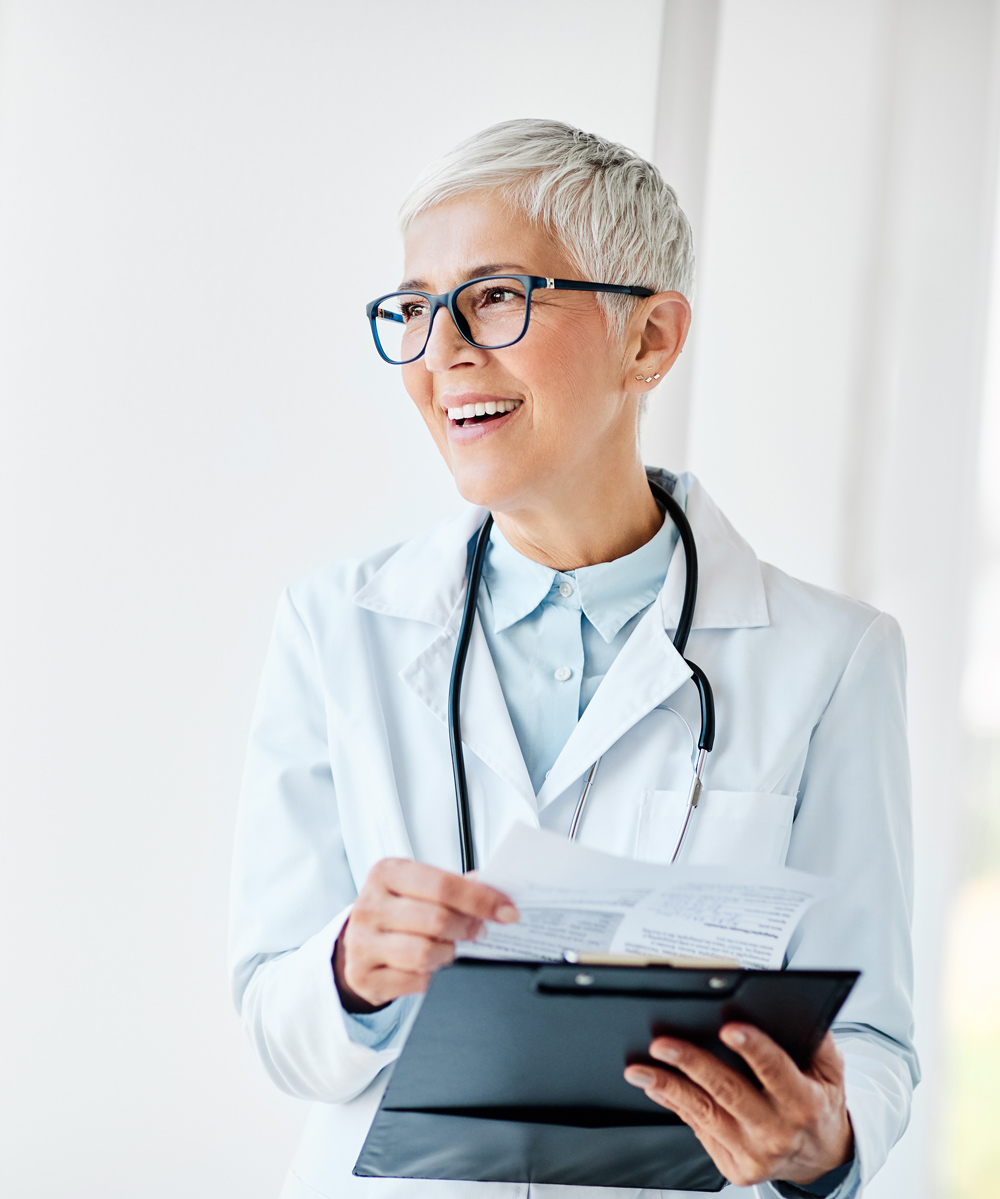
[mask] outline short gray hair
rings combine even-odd
[[[491,191],[555,234],[583,273],[590,281],[645,286],[657,292],[675,290],[690,298],[694,274],[694,255],[690,226],[673,191],[655,166],[627,147],[557,121],[520,118],[491,126],[460,143],[422,174],[401,205],[399,220],[404,237],[411,222],[424,210],[471,191]],[[631,297],[600,294],[597,298],[605,310],[612,328],[621,336],[634,301]]]

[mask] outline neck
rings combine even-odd
[[[642,464],[636,459],[628,470],[570,485],[556,485],[543,501],[494,512],[494,519],[510,545],[524,556],[557,570],[566,571],[617,559],[633,552],[649,541],[662,526],[663,516],[650,491]]]

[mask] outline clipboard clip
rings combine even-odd
[[[652,969],[622,969],[621,964],[602,962],[598,964],[564,962],[540,965],[535,970],[531,986],[536,992],[549,995],[658,997],[727,998],[736,992],[744,976],[742,969],[717,969],[663,968],[663,964],[652,964]]]

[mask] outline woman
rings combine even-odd
[[[688,332],[693,261],[688,223],[654,167],[622,147],[555,122],[514,121],[491,128],[455,148],[420,181],[402,207],[407,280],[369,307],[379,353],[402,366],[404,382],[470,509],[408,543],[313,575],[282,598],[252,731],[235,858],[232,958],[236,998],[248,1033],[273,1080],[290,1094],[315,1102],[284,1196],[588,1194],[589,1188],[354,1178],[350,1172],[428,979],[486,922],[518,919],[507,897],[461,874],[445,714],[471,545],[488,509],[494,516],[463,692],[462,718],[476,859],[484,863],[517,820],[565,833],[591,765],[602,762],[577,838],[616,854],[668,861],[691,762],[687,723],[697,720],[697,698],[672,644],[685,572],[675,527],[654,499],[638,450],[643,400],[676,361]],[[712,679],[720,729],[684,858],[693,863],[784,863],[830,878],[832,894],[806,917],[788,951],[789,965],[862,969],[862,979],[805,1073],[759,1030],[733,1023],[723,1036],[765,1083],[761,1093],[709,1054],[663,1036],[650,1054],[673,1069],[628,1068],[625,1078],[690,1124],[724,1176],[760,1195],[857,1195],[905,1128],[917,1068],[911,1044],[909,914],[911,873],[902,640],[894,621],[869,607],[797,581],[758,560],[693,477],[655,475],[685,510],[699,548],[700,588],[688,653]]]

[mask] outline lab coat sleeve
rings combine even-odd
[[[376,1050],[351,1036],[351,1018],[341,1007],[330,964],[336,939],[348,915],[357,889],[345,853],[327,742],[325,700],[313,642],[288,592],[281,601],[264,670],[251,731],[236,833],[231,894],[230,959],[234,998],[247,1033],[269,1075],[280,1088],[298,1098],[330,1102],[347,1101],[365,1089],[383,1067],[398,1055],[404,1018]]]
[[[788,865],[824,876],[833,883],[829,895],[806,915],[789,948],[790,967],[861,969],[861,976],[833,1029],[845,1061],[847,1102],[854,1130],[861,1189],[875,1174],[906,1127],[919,1070],[912,1041],[912,953],[910,931],[912,896],[912,842],[905,704],[905,657],[900,629],[890,617],[878,613],[861,636],[824,711],[812,732],[789,849]]]

